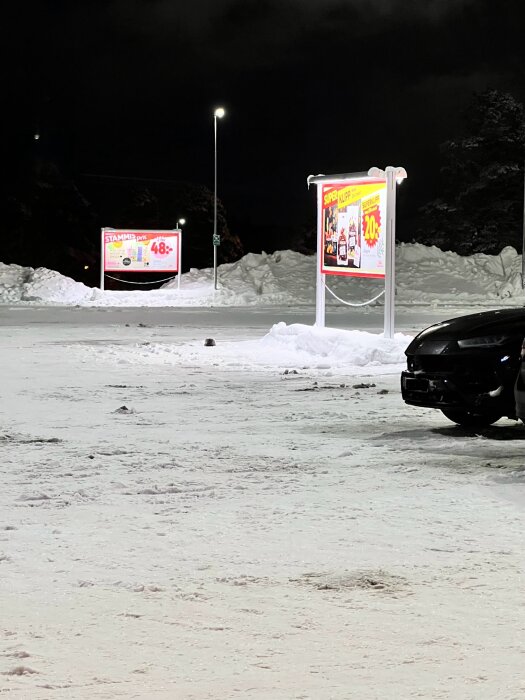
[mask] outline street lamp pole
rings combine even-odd
[[[222,108],[217,108],[214,112],[214,215],[213,238],[213,252],[214,280],[214,288],[216,291],[218,287],[217,282],[217,249],[220,242],[220,238],[217,233],[217,118],[223,118],[225,114],[225,110]]]
[[[181,283],[182,265],[181,256],[182,258],[182,232],[181,228],[186,222],[185,218],[181,218],[177,220],[176,227],[178,243],[178,250],[177,255],[178,259],[177,263],[178,269],[177,278],[177,282],[178,290],[180,290]]]

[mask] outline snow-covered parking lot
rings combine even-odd
[[[1,362],[0,449],[0,697],[23,699],[249,700],[419,698],[514,700],[525,697],[525,616],[523,571],[525,562],[525,428],[505,419],[481,434],[468,434],[434,411],[404,406],[398,392],[404,339],[436,318],[412,312],[397,322],[402,335],[388,347],[365,336],[318,336],[308,330],[312,313],[287,309],[69,309],[0,306]],[[379,311],[361,315],[361,326],[377,334],[383,321]],[[204,347],[205,337],[214,337],[216,346]],[[354,364],[347,355],[359,343]]]

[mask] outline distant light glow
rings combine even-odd
[[[39,133],[35,133],[33,137],[35,141],[40,139],[40,135]]]
[[[89,265],[84,265],[84,270],[88,270],[89,269]]]
[[[396,181],[399,186],[407,177],[407,173],[405,168],[403,167],[398,167],[395,169]]]

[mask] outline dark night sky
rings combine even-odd
[[[414,202],[431,195],[436,180],[438,144],[457,130],[459,115],[474,91],[496,88],[511,91],[519,100],[525,99],[524,48],[520,20],[523,0],[340,0],[116,0],[19,2],[3,12],[3,43],[7,51],[5,91],[9,122],[7,136],[9,168],[31,149],[40,148],[75,177],[82,173],[190,180],[213,186],[213,107],[223,104],[228,116],[219,123],[219,195],[238,226],[278,219],[284,225],[314,216],[306,184],[308,174],[363,170],[373,165],[405,165],[410,176],[406,188]],[[36,129],[42,134],[38,144],[31,138]]]

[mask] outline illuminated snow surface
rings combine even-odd
[[[159,306],[193,307],[198,306],[257,306],[312,304],[315,300],[315,258],[290,251],[281,251],[271,254],[248,254],[235,263],[220,265],[218,269],[218,289],[214,290],[213,269],[199,270],[193,269],[183,275],[179,291],[177,279],[167,283],[160,290],[101,291],[44,268],[35,269],[0,263],[0,303],[73,304],[84,306]],[[516,303],[516,298],[525,299],[521,283],[521,256],[509,246],[498,255],[479,254],[467,257],[418,244],[402,244],[397,247],[396,257],[397,279],[397,303],[412,305],[435,303],[472,304]],[[353,303],[366,302],[382,290],[381,280],[347,279],[331,276],[327,282],[337,295]],[[327,304],[338,303],[327,293]],[[130,283],[134,276],[128,275],[125,279]]]
[[[520,256],[508,248],[500,255],[465,258],[417,245],[397,249],[398,285],[395,339],[382,338],[382,304],[352,309],[328,303],[327,329],[313,328],[315,261],[293,252],[251,256],[219,268],[220,291],[214,293],[210,269],[184,274],[181,290],[100,293],[49,270],[0,265],[0,364],[2,372],[0,415],[0,697],[28,700],[151,700],[358,700],[395,699],[511,700],[525,695],[525,608],[523,604],[523,569],[525,562],[525,430],[507,418],[477,434],[456,427],[435,410],[405,406],[400,397],[399,376],[407,343],[418,330],[441,319],[484,309],[523,305]],[[379,281],[329,281],[337,294],[358,304],[378,292]]]

